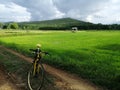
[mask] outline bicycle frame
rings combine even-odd
[[[41,53],[39,53],[34,61],[32,65],[32,67],[28,73],[28,85],[30,90],[41,90],[42,87],[44,82],[44,68],[41,62],[40,63],[41,58],[40,57]],[[36,84],[37,84],[37,85],[36,86]]]
[[[35,58],[35,60],[33,64],[33,76],[37,75],[35,74],[38,73],[39,73],[40,68],[39,61],[39,57],[40,57],[38,53],[36,60]]]

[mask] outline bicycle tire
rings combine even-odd
[[[28,85],[30,90],[41,90],[42,87],[44,82],[44,68],[42,64],[39,64],[40,67],[39,74],[36,75],[38,76],[33,76],[33,65],[32,68],[29,70],[28,75]]]

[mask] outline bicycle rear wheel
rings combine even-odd
[[[44,69],[42,65],[43,64],[39,64],[39,73],[37,72],[35,76],[33,73],[33,66],[28,73],[28,85],[30,90],[41,90],[42,86],[43,86],[44,76]]]

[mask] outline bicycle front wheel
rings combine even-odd
[[[44,69],[43,67],[42,64],[39,64],[39,66],[38,66],[38,70],[36,70],[36,74],[35,75],[33,74],[33,67],[31,68],[30,71],[28,72],[28,85],[30,90],[41,90],[42,86],[43,86],[43,81],[44,81]],[[38,71],[39,70],[39,71]]]

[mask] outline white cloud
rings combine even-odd
[[[120,1],[117,0],[113,1],[115,0],[111,0],[107,3],[106,3],[104,7],[98,11],[91,14],[90,14],[92,18],[92,22],[97,23],[102,23],[107,24],[112,23],[116,23],[120,21],[120,17],[119,19],[120,13],[119,12],[120,8],[119,3],[120,5]]]
[[[86,21],[91,22],[92,22],[93,16],[92,15],[88,15],[86,18]]]
[[[4,18],[4,22],[6,20],[10,21],[14,20],[18,21],[22,21],[27,20],[25,21],[34,20],[44,20],[57,18],[68,17],[76,18],[77,19],[91,22],[96,23],[102,23],[106,24],[119,22],[120,20],[119,15],[120,17],[119,9],[120,11],[120,1],[118,0],[0,0],[0,18],[2,18],[2,17],[6,18],[10,17],[12,19],[5,19]],[[1,22],[3,19],[2,20],[0,19]],[[12,16],[12,18],[11,17]]]
[[[18,5],[12,2],[8,2],[10,3],[1,3],[0,6],[0,21],[4,22],[11,21],[18,21],[16,22],[25,21],[30,21],[31,15],[28,11],[27,13],[27,9],[24,7]]]
[[[66,17],[70,17],[82,20],[91,22],[96,23],[98,23],[93,20],[97,15],[97,13],[101,12],[106,6],[109,0],[88,0],[90,1],[86,0],[79,0],[73,1],[75,0],[68,0],[70,1],[66,0],[54,0],[54,4],[55,3],[57,7],[60,11],[65,13]],[[100,17],[99,15],[98,17]]]
[[[29,12],[31,13],[32,19],[30,20],[44,20],[49,19],[60,18],[64,16],[64,13],[60,12],[56,7],[53,2],[53,0],[25,0],[27,1],[23,0],[20,1],[14,0],[14,2],[21,5],[22,6],[26,7]]]

